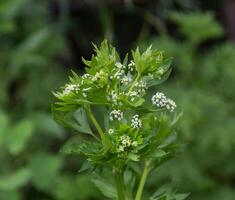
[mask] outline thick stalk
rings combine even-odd
[[[114,173],[115,179],[117,190],[118,196],[118,200],[125,200],[125,190],[123,178],[123,172],[121,171],[115,171]]]
[[[97,121],[95,117],[90,110],[87,110],[87,113],[92,122],[97,130],[101,138],[102,139],[104,135],[104,133],[102,129]]]
[[[150,171],[150,167],[151,163],[150,161],[146,161],[142,175],[140,181],[137,191],[135,198],[135,200],[141,200],[142,196],[145,183],[148,175]]]

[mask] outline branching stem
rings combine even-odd
[[[87,111],[87,113],[92,122],[97,130],[102,140],[103,136],[104,138],[104,133],[102,129],[96,119],[92,112],[90,110],[86,109]]]
[[[135,85],[139,79],[141,75],[140,76],[139,72],[132,84],[127,94],[127,97],[133,89],[134,89]]]

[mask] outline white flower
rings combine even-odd
[[[139,120],[139,115],[137,114],[133,116],[131,120],[131,127],[133,128],[137,128],[137,129],[141,127],[142,126],[142,122],[140,118]]]
[[[107,98],[107,100],[112,102],[112,104],[117,105],[118,103],[118,95],[113,89],[110,94]]]
[[[132,59],[128,65],[128,71],[129,69],[132,73],[135,69],[135,64],[133,60]]]
[[[127,95],[132,98],[130,100],[133,102],[137,96],[138,98],[139,96],[138,92],[134,91],[132,91]]]
[[[125,76],[121,79],[121,83],[124,85],[128,85],[129,82],[131,82],[131,78],[127,77],[129,76]]]
[[[132,142],[129,136],[125,135],[124,135],[120,137],[120,141],[121,145],[125,148],[126,147],[130,147],[132,143]]]
[[[166,106],[167,109],[171,111],[169,112],[173,112],[176,107],[176,103],[171,99],[167,99]]]
[[[125,69],[126,67],[122,64],[120,62],[117,62],[116,64],[115,62],[115,66],[119,69]]]
[[[166,96],[161,92],[157,92],[156,94],[152,96],[152,103],[158,107],[162,108],[166,106],[167,100]]]
[[[140,81],[135,84],[136,89],[137,87],[137,91],[140,95],[140,93],[143,93],[148,89],[147,84],[145,81],[140,80]]]
[[[93,76],[91,80],[94,81],[96,81],[101,79],[101,80],[106,78],[107,73],[102,70],[98,71],[100,72],[96,72],[95,76]]]
[[[116,72],[115,72],[113,76],[109,77],[112,79],[115,78],[119,80],[125,75],[125,69],[126,67],[119,62],[118,61],[115,65],[117,69],[118,70],[115,69]]]
[[[114,132],[114,129],[109,129],[108,132],[111,136]]]
[[[138,145],[137,141],[133,141],[132,144],[133,147],[139,146]]]
[[[82,79],[87,79],[91,78],[91,75],[87,73],[82,75]]]
[[[119,110],[114,110],[110,112],[110,119],[112,122],[115,118],[116,119],[119,121],[123,118],[123,112]]]
[[[78,87],[80,87],[78,83],[77,85],[75,84],[67,84],[61,95],[62,96],[66,96],[73,92],[78,92],[80,88]]]
[[[170,112],[173,112],[176,107],[176,103],[171,99],[167,98],[163,93],[159,92],[157,92],[152,98],[152,103],[158,107],[162,108],[164,107],[168,110],[170,110]]]
[[[139,145],[138,144],[137,141],[132,141],[130,137],[127,135],[122,135],[119,139],[119,143],[117,147],[117,152],[122,152],[131,147],[135,147]]]

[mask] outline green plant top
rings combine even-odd
[[[116,49],[104,41],[99,48],[94,45],[95,49],[95,53],[90,60],[82,59],[86,67],[86,73],[81,76],[72,71],[73,76],[69,78],[70,82],[65,85],[61,91],[53,93],[59,99],[52,107],[53,114],[56,120],[63,125],[80,133],[79,141],[67,143],[63,148],[64,152],[86,155],[87,161],[82,168],[100,169],[106,169],[112,171],[116,177],[117,199],[132,199],[133,191],[127,192],[127,188],[123,175],[127,169],[132,171],[133,176],[138,176],[136,171],[143,169],[143,174],[135,198],[136,200],[141,199],[144,183],[149,172],[156,167],[173,156],[178,146],[175,141],[176,137],[174,125],[177,120],[179,115],[173,114],[176,107],[176,103],[155,87],[160,84],[168,78],[171,70],[170,66],[171,60],[164,57],[164,51],[154,50],[150,47],[142,53],[138,48],[132,52],[132,57],[129,61],[127,55],[122,63]]]

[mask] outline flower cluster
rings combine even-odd
[[[122,152],[123,152],[127,149],[131,147],[135,147],[139,144],[135,141],[132,141],[130,137],[131,136],[126,135],[122,135],[119,140],[119,144],[117,148],[117,152],[121,153]]]
[[[118,95],[113,89],[109,95],[108,94],[107,100],[112,102],[112,104],[117,105],[118,103]]]
[[[94,82],[98,82],[97,87],[101,87],[101,89],[104,85],[107,79],[108,74],[102,70],[100,70],[100,71],[95,74],[95,75],[91,77],[91,81]]]
[[[109,129],[108,132],[111,136],[114,132],[114,129]]]
[[[141,128],[142,124],[142,123],[141,119],[140,119],[138,114],[137,114],[133,116],[131,120],[131,127],[134,128],[138,128],[136,129]]]
[[[168,99],[166,104],[166,108],[169,110],[171,111],[169,112],[173,112],[176,107],[176,103],[171,99]]]
[[[172,113],[176,107],[176,103],[171,99],[167,98],[162,92],[157,92],[156,94],[152,96],[152,103],[158,107],[160,108],[164,108],[165,107],[166,109],[171,111]]]
[[[132,59],[128,65],[128,71],[129,69],[132,73],[135,69],[135,64],[133,60]]]
[[[125,75],[125,71],[126,67],[122,64],[119,62],[118,61],[115,65],[116,67],[115,71],[116,71],[113,76],[110,77],[110,79],[114,79],[112,78],[119,80]]]
[[[123,76],[122,80],[121,78],[121,83],[124,85],[129,85],[127,84],[133,80],[129,77],[125,75],[126,76]]]
[[[67,84],[61,94],[57,95],[60,97],[63,97],[68,95],[72,93],[73,92],[78,92],[80,89],[80,85],[78,84]]]
[[[139,93],[136,91],[130,91],[132,92],[128,93],[128,97],[129,96],[131,101],[133,102],[137,96],[138,97],[139,97]]]
[[[115,118],[116,119],[119,121],[123,119],[123,112],[120,110],[114,110],[110,112],[110,119],[112,122]]]
[[[137,90],[137,91],[139,94],[144,93],[146,93],[144,92],[148,89],[147,84],[145,81],[141,80],[135,84],[135,86]]]

